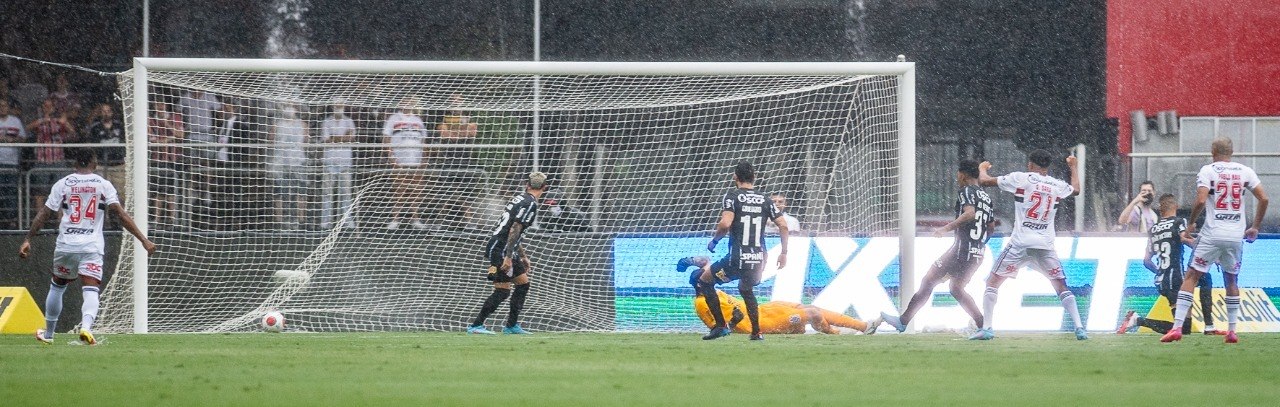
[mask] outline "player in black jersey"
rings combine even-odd
[[[517,195],[510,200],[495,227],[485,249],[485,255],[490,264],[487,277],[494,284],[494,291],[485,301],[479,313],[466,331],[471,334],[495,334],[484,327],[484,320],[510,295],[509,313],[503,332],[507,334],[528,334],[517,322],[529,288],[529,278],[528,274],[532,267],[528,257],[521,244],[523,231],[536,220],[538,200],[547,189],[546,175],[540,172],[534,172],[529,175],[524,192]]]
[[[1158,201],[1161,218],[1149,229],[1149,240],[1144,257],[1144,266],[1155,274],[1155,284],[1159,293],[1167,299],[1171,310],[1176,306],[1178,292],[1183,282],[1183,245],[1194,246],[1195,240],[1183,235],[1187,227],[1187,219],[1175,216],[1179,207],[1176,197],[1171,194],[1164,194]],[[1135,311],[1129,310],[1116,333],[1122,334],[1144,326],[1162,334],[1166,333],[1174,327],[1172,322],[1158,320],[1137,316]],[[1201,291],[1200,299],[1207,335],[1224,335],[1225,333],[1212,328],[1212,281],[1206,277],[1210,274],[1204,273],[1199,284]],[[1189,334],[1191,330],[1191,319],[1186,319],[1181,329],[1184,334]]]
[[[781,250],[777,262],[780,269],[785,267],[788,247],[788,229],[782,215],[765,193],[754,189],[755,171],[749,162],[739,162],[735,167],[733,178],[737,186],[725,195],[721,202],[722,210],[713,238],[706,248],[713,253],[719,241],[726,234],[730,235],[729,253],[709,269],[699,273],[695,287],[705,298],[716,324],[703,339],[708,340],[730,335],[730,331],[724,322],[715,285],[739,279],[739,292],[746,306],[751,326],[751,340],[763,340],[759,326],[758,303],[753,291],[754,286],[759,284],[767,258],[764,240],[764,222],[771,221],[778,227],[781,240]]]
[[[983,314],[969,294],[964,289],[982,261],[994,220],[990,196],[979,187],[978,161],[964,160],[959,163],[956,179],[960,187],[955,205],[956,219],[934,232],[934,237],[942,237],[948,231],[955,230],[955,240],[951,248],[936,261],[923,279],[919,290],[913,295],[906,308],[898,317],[881,312],[881,319],[902,333],[920,307],[932,296],[933,287],[950,278],[950,292],[962,308],[971,316],[978,327],[983,326]]]

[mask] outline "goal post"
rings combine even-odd
[[[129,184],[124,189],[138,228],[155,236],[162,250],[150,258],[132,239],[125,239],[117,272],[105,289],[100,329],[119,332],[208,332],[250,330],[264,311],[282,309],[294,329],[309,330],[457,330],[478,308],[486,286],[480,249],[503,202],[518,190],[520,176],[536,167],[553,176],[553,200],[570,205],[546,206],[527,240],[536,271],[524,322],[544,330],[687,330],[689,319],[662,320],[676,303],[667,281],[629,288],[615,271],[619,236],[654,238],[654,255],[669,263],[698,252],[670,251],[708,233],[717,200],[728,187],[729,165],[741,159],[756,163],[764,191],[789,194],[808,236],[898,237],[899,307],[904,307],[915,290],[915,70],[911,62],[607,62],[419,61],[140,58],[121,79],[128,144]],[[408,102],[413,116],[425,117],[419,144],[385,144],[388,117]],[[355,119],[355,141],[329,144],[319,133],[331,105],[342,104]],[[200,93],[213,95],[222,110],[184,118],[181,126],[156,117],[155,104],[171,112]],[[449,139],[452,130],[461,116],[474,120],[469,141]],[[346,170],[331,170],[329,150],[355,151]],[[400,165],[405,149],[422,149],[417,163]],[[658,315],[654,324],[625,322],[639,314]],[[156,137],[168,127],[183,127],[178,137]],[[629,206],[638,199],[655,201],[642,207]]]

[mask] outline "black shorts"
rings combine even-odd
[[[766,257],[763,252],[758,254],[760,260],[743,259],[741,255],[736,253],[731,253],[720,260],[712,264],[710,270],[716,283],[718,284],[727,283],[732,281],[739,280],[752,286],[759,285],[764,269]]]
[[[968,279],[972,277],[983,261],[983,256],[980,254],[975,255],[961,252],[958,245],[954,245],[935,262],[934,266],[939,268],[949,276],[954,279]]]
[[[524,260],[518,251],[512,255],[512,265],[511,269],[505,272],[500,269],[504,260],[505,242],[494,240],[490,240],[486,246],[485,255],[489,262],[490,266],[487,271],[487,279],[494,282],[510,282],[520,275],[526,274],[528,270],[525,265]]]

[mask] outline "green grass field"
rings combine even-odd
[[[1095,334],[1092,341],[1078,342],[1068,334],[1007,334],[989,342],[970,342],[949,334],[852,336],[772,335],[763,343],[749,342],[744,334],[707,342],[692,334],[548,334],[483,337],[452,333],[260,334],[146,335],[107,335],[98,347],[68,345],[75,337],[61,333],[53,346],[43,346],[28,336],[0,335],[0,406],[39,406],[72,401],[82,406],[293,405],[673,405],[677,406],[746,405],[795,406],[820,405],[1156,405],[1177,398],[1178,404],[1273,405],[1280,399],[1280,334],[1244,334],[1240,345],[1226,346],[1219,337],[1190,336],[1179,344],[1160,344],[1156,336]]]

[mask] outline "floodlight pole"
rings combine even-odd
[[[143,0],[142,7],[142,31],[141,38],[142,46],[141,55],[144,57],[149,57],[149,47],[150,49],[149,33],[150,29],[149,24],[150,19],[149,12],[149,0]]]

